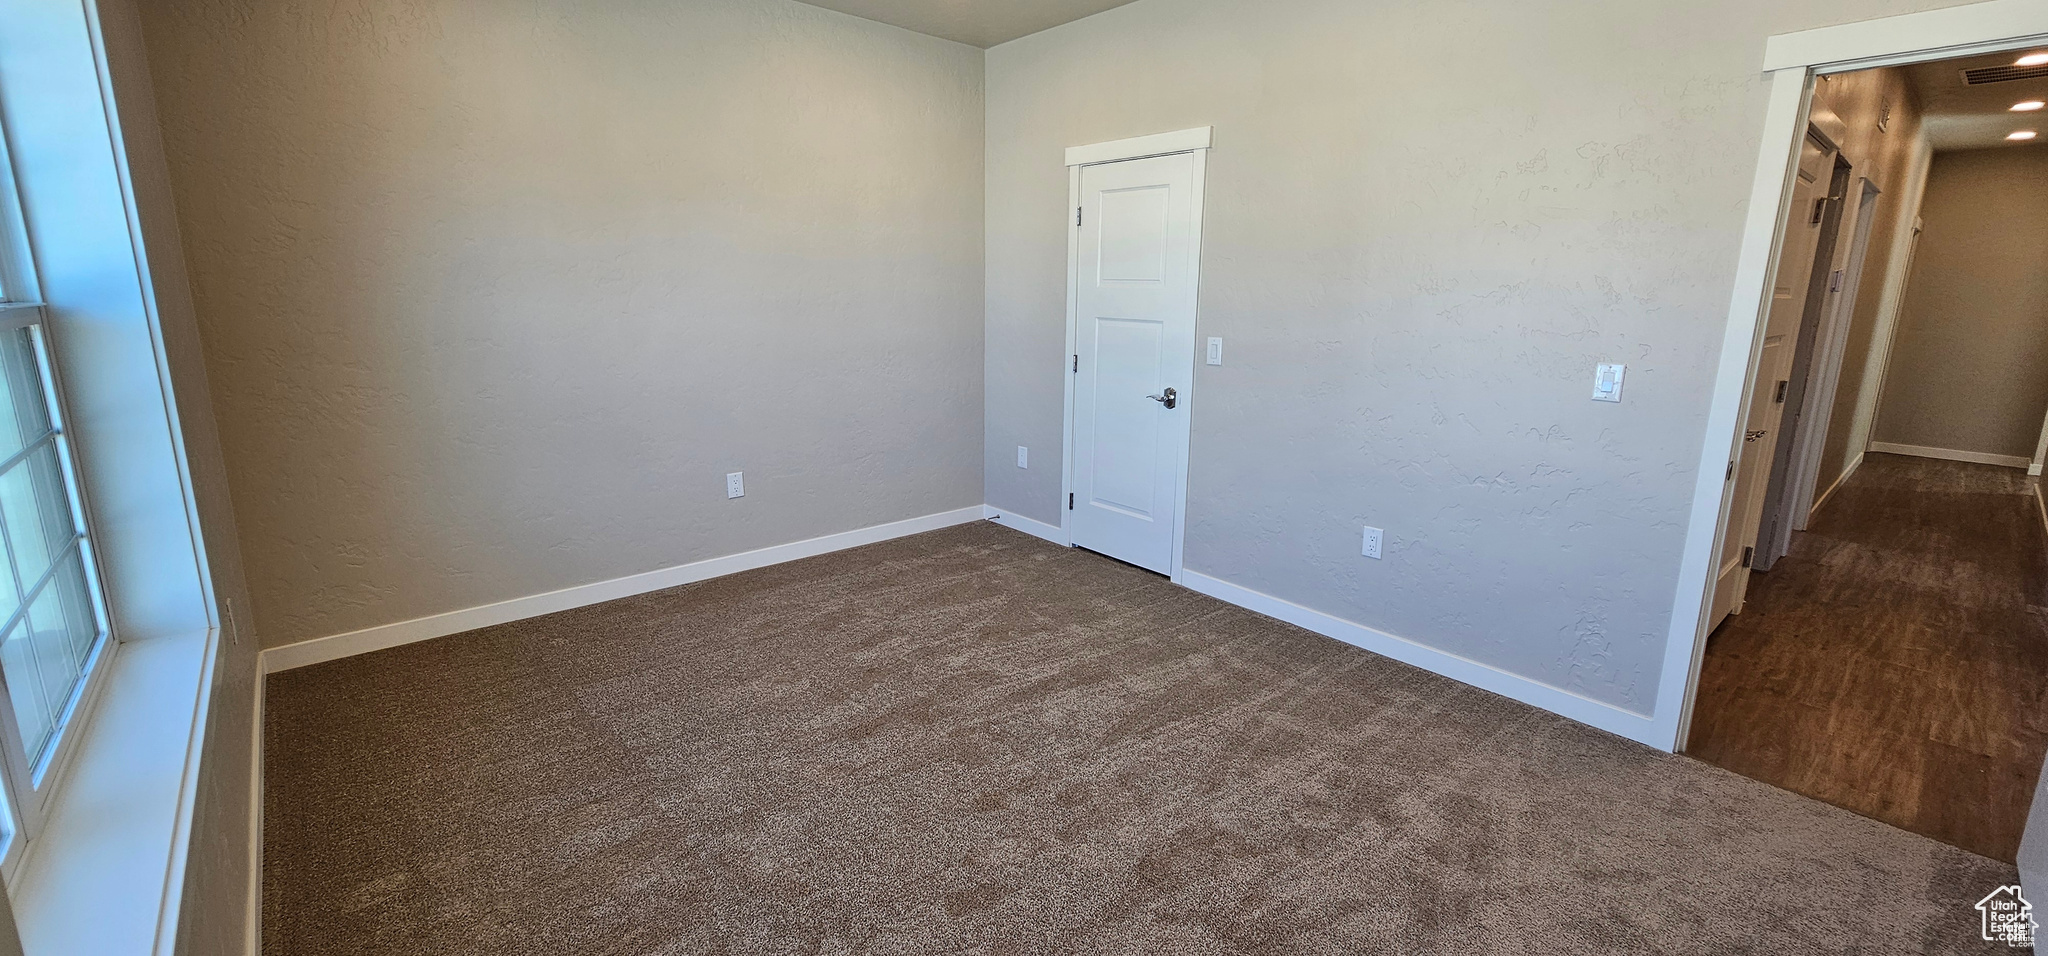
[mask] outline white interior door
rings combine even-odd
[[[1082,166],[1077,227],[1072,439],[1073,445],[1069,529],[1073,544],[1161,573],[1172,574],[1183,492],[1194,360],[1197,238],[1196,160],[1191,153]]]
[[[1709,629],[1742,607],[1749,578],[1749,551],[1756,544],[1780,425],[1785,408],[1779,387],[1788,380],[1795,342],[1805,310],[1834,162],[1834,150],[1809,134],[1803,142],[1788,221],[1745,424],[1745,432],[1735,472],[1735,486],[1723,538]]]

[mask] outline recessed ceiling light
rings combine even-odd
[[[2009,111],[2018,112],[2027,112],[2042,110],[2048,103],[2041,100],[2031,100],[2014,104]]]
[[[2016,61],[2015,65],[2020,66],[2036,66],[2048,64],[2048,53],[2032,53],[2021,57]]]
[[[2030,130],[2023,130],[2010,133],[2005,139],[2016,141],[2021,141],[2034,139],[2037,135],[2036,131]]]

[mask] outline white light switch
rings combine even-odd
[[[1626,365],[1617,363],[1604,363],[1597,366],[1595,386],[1592,397],[1595,401],[1620,402]]]
[[[1207,365],[1222,366],[1223,339],[1219,337],[1208,337],[1207,342]]]
[[[1028,468],[1028,448],[1025,446],[1016,446],[1016,459],[1017,467],[1022,468]]]
[[[734,471],[726,476],[727,493],[729,499],[744,497],[743,473]]]
[[[1382,548],[1383,530],[1379,528],[1367,527],[1364,530],[1362,546],[1362,554],[1367,557],[1375,559],[1382,559]]]

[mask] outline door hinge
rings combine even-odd
[[[1736,466],[1736,461],[1730,460],[1727,465],[1724,481],[1730,480],[1734,477]]]
[[[1789,384],[1789,380],[1782,380],[1777,384],[1775,392],[1774,402],[1782,404],[1786,401]]]
[[[1069,503],[1068,501],[1069,511],[1074,510],[1074,494],[1070,492],[1069,496]]]
[[[1749,569],[1752,565],[1754,554],[1754,546],[1746,546],[1743,551],[1741,562],[1741,566]]]
[[[1076,219],[1075,223],[1077,227],[1082,226],[1082,219],[1083,207],[1077,207],[1076,214]]]
[[[1078,353],[1072,356],[1072,371],[1076,373],[1078,372]]]

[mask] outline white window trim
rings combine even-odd
[[[1672,750],[1684,749],[1706,643],[1715,556],[1721,546],[1721,515],[1732,495],[1732,483],[1725,480],[1725,463],[1740,456],[1741,413],[1751,389],[1785,209],[1815,76],[2048,44],[2048,0],[1990,0],[1986,2],[1772,36],[1767,42],[1763,64],[1770,78],[1769,102],[1714,385],[1653,720],[1654,744]]]
[[[112,351],[124,360],[147,348],[149,381],[140,364],[98,374],[92,349],[68,349],[60,327],[52,336],[49,374],[72,379],[55,383],[60,412],[67,403],[108,416],[111,394],[121,399],[115,419],[121,428],[161,429],[168,443],[114,456],[78,453],[79,493],[89,514],[87,541],[117,601],[101,600],[109,635],[92,676],[92,694],[79,696],[66,736],[46,766],[45,780],[53,782],[43,814],[8,872],[16,927],[28,953],[170,954],[176,943],[207,723],[223,641],[159,311],[104,38],[98,1],[78,5],[0,5],[0,29],[19,30],[22,44],[66,44],[64,55],[91,58],[67,62],[63,93],[81,101],[80,79],[93,83],[103,117],[63,111],[13,113],[22,103],[0,86],[0,105],[10,109],[8,134],[19,135],[24,114],[38,124],[44,155],[55,135],[99,138],[115,178],[85,185],[36,163],[35,139],[14,138],[0,168],[7,196],[36,201],[42,188],[85,203],[120,203],[126,233],[59,234],[65,248],[53,258],[51,236],[35,231],[38,207],[0,201],[0,268],[16,276],[6,296],[56,299],[46,311],[52,322],[87,321],[119,334]],[[106,300],[79,295],[81,276],[114,267],[133,268],[134,287]],[[90,442],[95,419],[66,414]],[[157,509],[175,505],[183,511],[174,530]],[[137,520],[136,504],[148,504],[148,516]],[[22,65],[0,60],[0,73]]]

